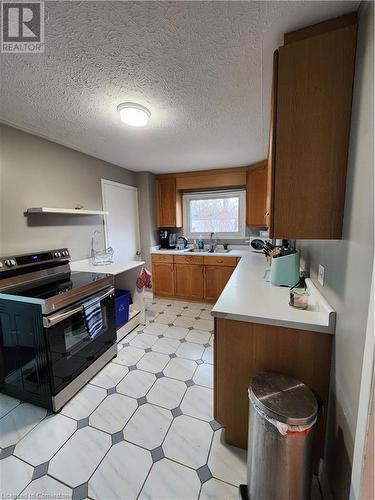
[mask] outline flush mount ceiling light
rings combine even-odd
[[[125,103],[118,104],[117,110],[120,114],[120,118],[125,124],[136,127],[141,127],[146,126],[151,115],[151,112],[145,107],[139,104],[129,102]]]

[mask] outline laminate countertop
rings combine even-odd
[[[335,327],[336,313],[324,298],[311,280],[306,279],[309,296],[309,304],[307,310],[299,310],[289,306],[289,288],[275,286],[265,280],[264,275],[268,266],[264,254],[248,253],[242,256],[240,261],[212,310],[211,314],[215,317],[227,319],[286,327],[330,334],[334,334]]]
[[[233,248],[227,252],[223,251],[218,251],[211,253],[207,251],[196,251],[192,252],[187,249],[183,250],[179,250],[173,249],[174,250],[162,249],[155,249],[150,252],[151,254],[164,255],[189,255],[187,256],[196,255],[211,256],[234,257],[240,257],[247,256],[252,253],[245,245],[243,249]]]
[[[100,266],[93,265],[89,259],[83,260],[70,262],[70,266],[73,271],[89,272],[98,273],[103,273],[115,275],[121,274],[136,268],[144,265],[146,263],[143,261],[115,261],[111,264],[99,265]]]

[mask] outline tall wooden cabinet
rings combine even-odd
[[[341,239],[345,194],[347,161],[350,125],[357,28],[356,15],[352,14],[284,35],[284,46],[280,47],[274,58],[274,79],[273,84],[266,216],[271,237],[294,239]]]
[[[247,170],[246,199],[246,225],[249,227],[265,227],[266,223],[265,217],[266,207],[267,168],[267,162],[262,162]]]
[[[172,176],[170,177],[157,178],[156,183],[157,207],[157,226],[160,228],[177,228],[182,226],[182,207],[181,192],[176,189],[176,178]]]

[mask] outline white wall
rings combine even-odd
[[[79,203],[90,209],[102,209],[101,178],[107,179],[134,186],[136,182],[134,173],[122,168],[35,136],[4,125],[0,126],[0,255],[16,254],[68,246],[74,260],[89,256],[91,236],[96,229],[102,230],[102,216],[36,215],[29,217],[24,216],[25,209],[38,206],[57,207],[73,207]]]
[[[345,500],[349,497],[351,471],[360,394],[362,365],[364,352],[374,254],[374,4],[370,2],[362,2],[359,14],[359,26],[348,167],[343,239],[338,241],[303,241],[299,243],[311,273],[312,279],[316,280],[319,262],[326,267],[326,283],[322,292],[337,312],[337,324],[334,345],[326,457],[326,466],[335,498]]]

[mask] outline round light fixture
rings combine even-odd
[[[118,104],[117,110],[120,114],[120,118],[125,124],[136,127],[141,127],[146,126],[151,115],[151,112],[145,107],[139,104],[129,102]]]

